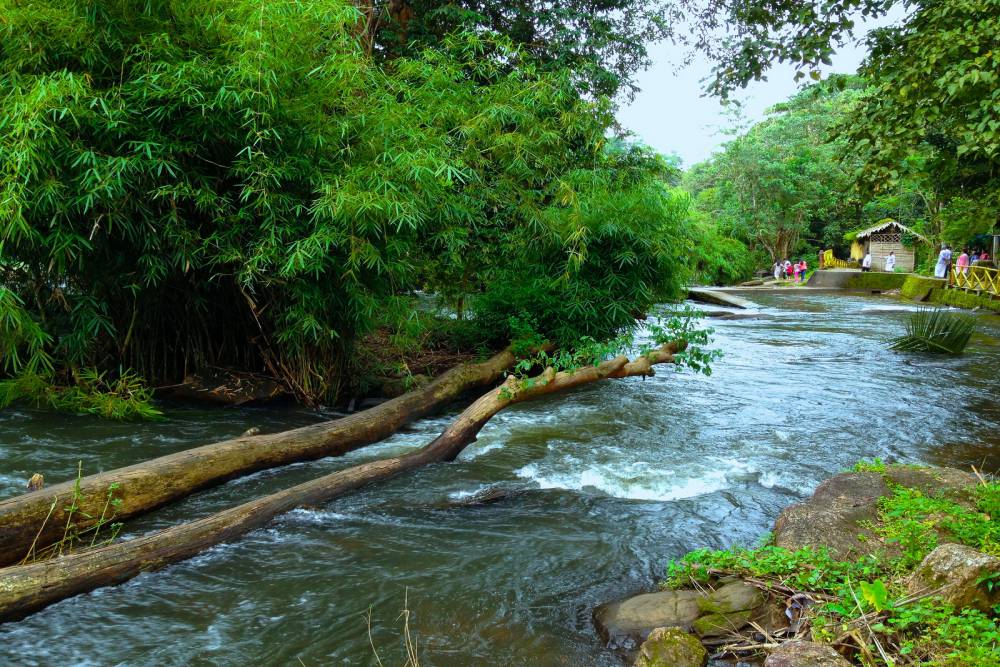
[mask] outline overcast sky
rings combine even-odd
[[[732,123],[717,99],[703,96],[702,80],[711,73],[711,65],[703,56],[679,71],[676,63],[681,62],[686,52],[684,48],[662,43],[649,48],[654,65],[636,78],[641,89],[631,104],[623,106],[616,115],[620,123],[645,143],[664,154],[675,153],[681,157],[685,167],[705,159],[728,138],[719,132]],[[794,67],[776,67],[769,72],[767,81],[752,84],[737,97],[743,102],[742,121],[756,122],[764,117],[766,108],[786,99],[796,91],[799,85],[794,82]],[[854,73],[865,54],[865,48],[852,43],[839,50],[823,73]],[[901,17],[903,12],[899,11],[877,24],[884,25]]]

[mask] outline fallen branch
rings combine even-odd
[[[109,488],[116,483],[115,497],[121,501],[115,512],[116,522],[140,514],[209,486],[263,469],[329,456],[340,455],[384,439],[406,424],[445,406],[470,390],[494,384],[516,360],[508,348],[482,363],[460,365],[444,373],[428,385],[364,411],[339,419],[274,434],[241,437],[198,447],[80,479],[77,493],[75,479],[0,502],[0,566],[21,562],[32,546],[39,550],[60,540],[67,520],[66,507],[75,501],[76,507],[73,518],[77,529],[82,530],[93,524],[107,500]]]
[[[672,343],[631,361],[622,355],[597,365],[571,371],[557,372],[549,367],[536,377],[524,380],[510,377],[501,386],[486,393],[470,405],[432,442],[415,452],[354,466],[200,519],[140,537],[34,564],[15,566],[0,570],[0,620],[17,619],[62,599],[97,588],[123,582],[142,572],[158,569],[263,526],[276,516],[298,507],[323,504],[352,490],[431,463],[452,461],[469,444],[474,441],[482,427],[503,408],[577,386],[610,378],[653,375],[652,365],[675,362],[674,354],[680,346]]]

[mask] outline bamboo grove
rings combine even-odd
[[[669,166],[648,150],[605,140],[613,120],[608,99],[585,94],[578,76],[526,52],[507,36],[482,27],[462,27],[397,53],[371,47],[364,9],[339,0],[301,2],[159,1],[140,3],[59,0],[31,3],[0,2],[0,352],[4,373],[71,383],[86,368],[138,374],[153,383],[175,382],[197,366],[223,366],[272,373],[308,403],[336,399],[343,388],[358,339],[375,327],[412,312],[412,290],[426,288],[443,294],[477,326],[473,336],[484,346],[509,341],[512,327],[527,328],[567,346],[585,337],[608,339],[634,326],[635,314],[678,290],[685,276],[677,251],[686,244],[686,199],[666,186]]]

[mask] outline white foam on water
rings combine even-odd
[[[448,493],[448,498],[452,500],[463,500],[474,496],[491,487],[489,485],[482,485],[472,490],[461,490]]]
[[[341,521],[350,519],[350,516],[342,513],[326,510],[320,510],[300,508],[296,508],[287,513],[286,518],[304,523],[319,525],[327,525],[333,522]]]
[[[533,462],[515,471],[518,477],[532,481],[544,489],[562,489],[578,491],[589,489],[595,489],[612,497],[635,500],[666,501],[694,497],[723,489],[731,485],[724,470],[710,470],[700,477],[679,478],[672,470],[652,471],[648,469],[641,473],[635,469],[639,464],[621,466],[615,465],[601,466],[591,465],[578,471],[543,471]]]

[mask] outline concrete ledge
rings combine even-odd
[[[755,304],[745,299],[719,291],[702,288],[693,287],[688,290],[688,296],[691,300],[699,302],[725,306],[741,309],[753,308]]]

